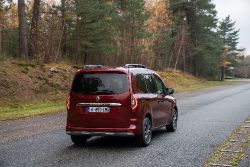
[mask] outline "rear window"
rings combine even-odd
[[[120,94],[128,91],[129,90],[129,86],[128,77],[126,74],[108,73],[96,73],[92,74],[88,73],[80,73],[75,77],[72,88],[72,91],[76,93],[85,94]]]

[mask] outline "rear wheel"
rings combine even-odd
[[[74,144],[81,146],[83,146],[86,142],[89,137],[85,136],[81,136],[71,135],[71,139]]]
[[[177,109],[175,107],[172,111],[172,120],[170,124],[166,126],[167,131],[171,132],[175,132],[177,128],[178,113]]]
[[[143,122],[142,133],[137,139],[139,146],[141,146],[145,147],[149,145],[151,141],[152,137],[152,124],[151,120],[147,117],[145,117]]]

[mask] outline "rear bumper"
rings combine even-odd
[[[88,136],[125,136],[123,137],[128,136],[135,136],[135,134],[130,132],[95,132],[79,131],[67,131],[65,132],[69,135],[73,135]]]
[[[68,135],[72,135],[89,136],[134,136],[138,134],[138,130],[136,126],[134,125],[130,125],[129,128],[87,128],[77,127],[67,126],[66,128],[66,132]]]

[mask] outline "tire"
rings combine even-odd
[[[137,141],[139,146],[144,147],[148,146],[151,142],[152,136],[152,124],[151,120],[147,117],[145,117],[143,123],[142,130],[142,134],[137,137]]]
[[[85,144],[86,142],[89,137],[85,136],[81,136],[71,135],[71,139],[74,144],[80,146],[86,145]]]
[[[175,132],[177,129],[177,124],[178,116],[178,112],[176,108],[175,107],[172,111],[172,119],[170,124],[166,125],[166,130],[170,132]]]

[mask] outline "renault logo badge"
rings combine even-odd
[[[100,101],[100,97],[98,95],[96,98],[96,102],[99,102]]]

